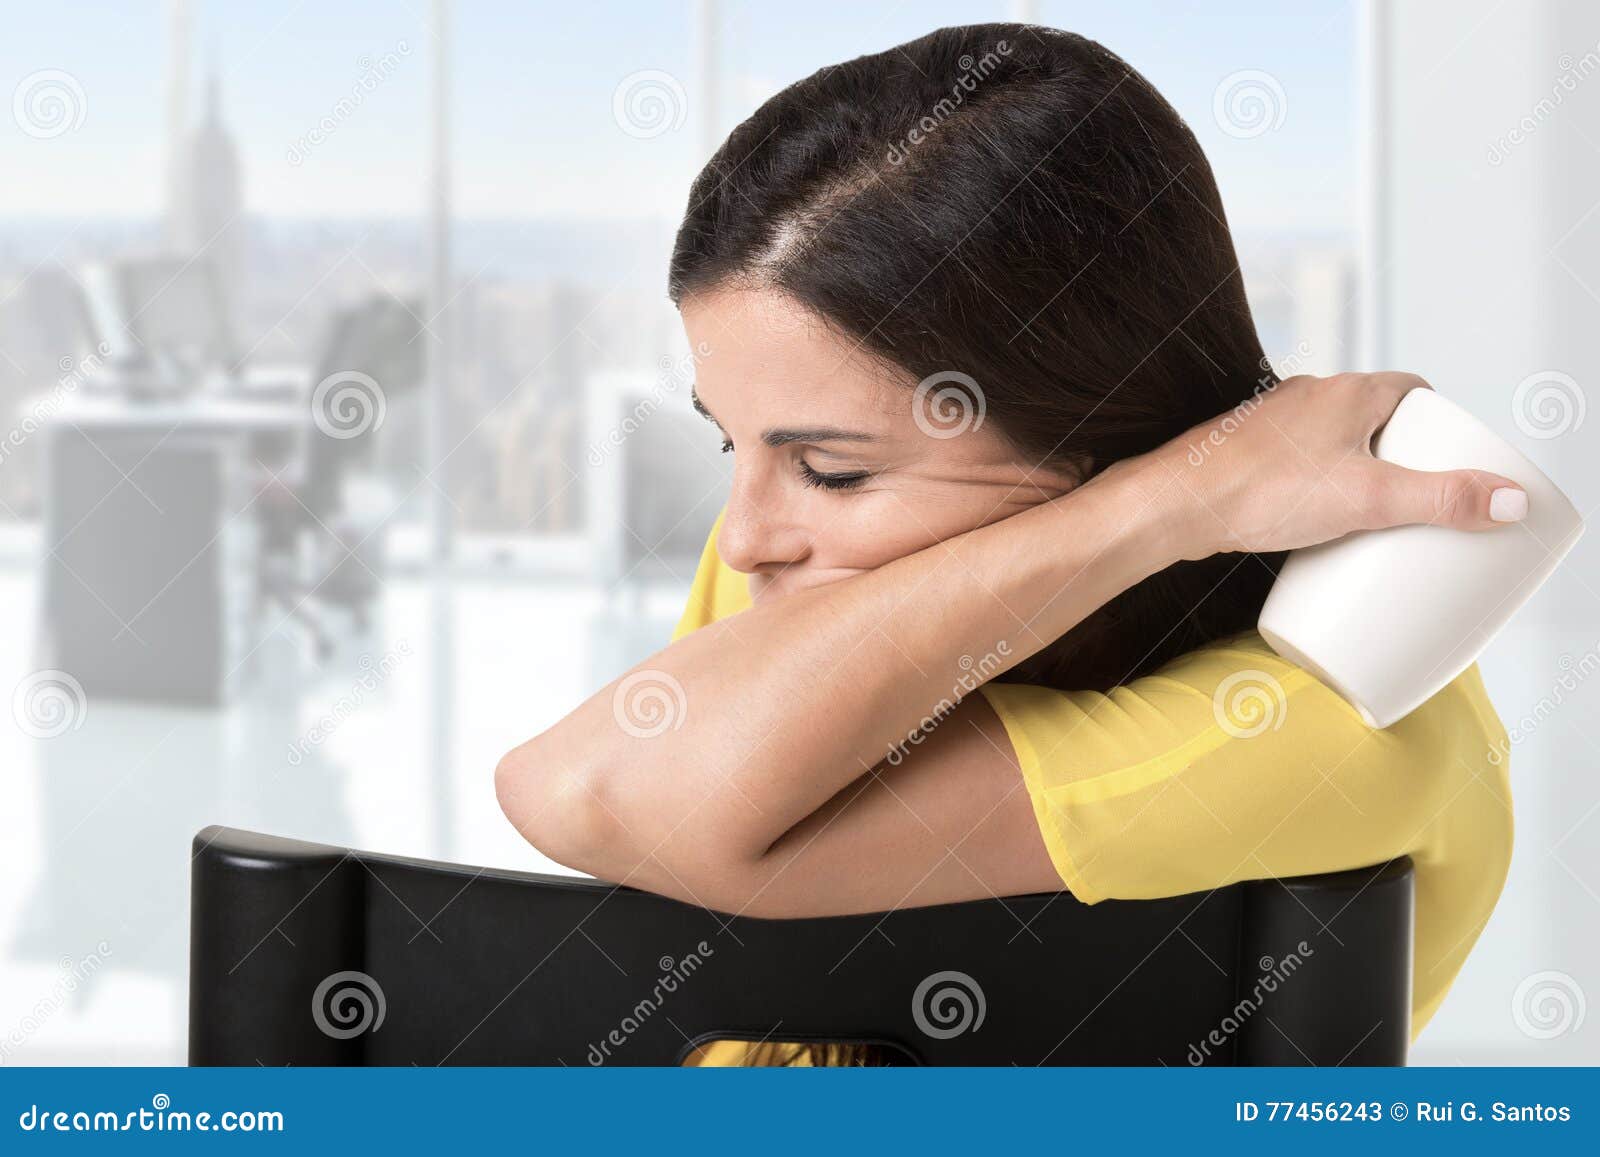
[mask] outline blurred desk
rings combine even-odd
[[[260,431],[291,431],[305,426],[310,418],[308,407],[296,398],[260,398],[240,391],[200,393],[168,399],[132,399],[115,395],[77,393],[52,414],[52,425],[114,431],[181,430],[191,433],[220,430],[247,434]]]
[[[44,624],[50,665],[74,676],[89,695],[209,705],[228,702],[248,674],[255,647],[259,529],[254,505],[263,478],[262,459],[278,457],[276,443],[299,438],[311,421],[308,407],[296,399],[261,400],[210,392],[170,399],[135,400],[109,395],[74,395],[55,412],[44,430]]]

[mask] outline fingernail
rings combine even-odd
[[[1515,522],[1523,520],[1527,515],[1529,504],[1526,492],[1517,488],[1505,487],[1493,490],[1489,510],[1490,518],[1497,522]]]

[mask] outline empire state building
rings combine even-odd
[[[233,138],[221,122],[220,86],[214,71],[208,81],[206,103],[202,120],[187,137],[177,155],[169,220],[169,244],[180,257],[202,257],[215,269],[228,320],[236,322],[245,287],[246,234],[238,154]]]

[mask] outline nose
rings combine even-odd
[[[717,542],[718,553],[724,563],[732,569],[748,574],[771,573],[800,561],[809,552],[809,535],[786,507],[782,497],[749,476],[744,477],[736,470],[731,494]]]

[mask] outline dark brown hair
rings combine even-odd
[[[1255,333],[1233,243],[1211,169],[1191,130],[1147,81],[1108,49],[1074,34],[1013,23],[945,28],[896,48],[824,69],[776,94],[735,130],[695,180],[671,261],[670,297],[744,284],[776,288],[792,296],[910,382],[955,370],[977,382],[985,415],[1031,463],[1073,466],[1086,478],[1115,462],[1153,449],[1275,383]],[[1068,689],[1108,689],[1198,646],[1253,627],[1280,557],[1221,556],[1173,566],[1127,591],[1006,677]]]

